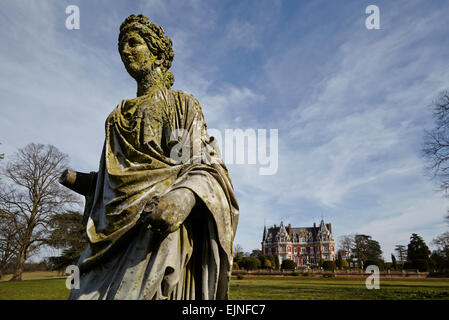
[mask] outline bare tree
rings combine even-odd
[[[351,250],[353,246],[354,242],[354,235],[344,235],[339,237],[338,244],[339,249],[344,252],[344,256],[347,257],[351,254]]]
[[[11,262],[15,255],[17,248],[17,243],[15,239],[16,234],[12,224],[9,216],[1,211],[0,212],[0,280],[3,275],[4,268]]]
[[[437,248],[437,252],[441,254],[442,253],[445,255],[449,262],[449,232],[446,232],[442,234],[433,239],[432,244],[433,245]]]
[[[234,247],[234,256],[243,256],[243,247],[239,244],[235,244]]]
[[[2,175],[8,179],[11,184],[0,190],[0,209],[7,218],[14,231],[14,240],[17,247],[15,251],[16,265],[12,280],[22,280],[23,266],[27,258],[46,242],[50,232],[49,223],[52,216],[65,211],[68,206],[79,203],[79,199],[74,193],[59,185],[58,180],[59,176],[68,165],[68,156],[60,152],[56,147],[49,145],[36,144],[32,143],[15,153],[2,171]]]
[[[435,122],[435,127],[430,131],[426,131],[425,134],[422,149],[422,153],[427,163],[426,170],[430,177],[436,181],[439,186],[440,191],[444,192],[445,196],[449,196],[449,91],[446,90],[439,94],[438,98],[433,102],[433,114]],[[449,220],[449,214],[445,217]]]
[[[444,250],[445,248],[449,248],[449,232],[446,232],[438,236],[436,237],[438,238],[433,239],[432,244],[437,247],[438,250]]]

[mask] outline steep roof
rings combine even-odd
[[[264,230],[263,241],[279,241],[280,237],[283,236],[287,238],[287,241],[300,242],[300,240],[304,238],[306,242],[312,242],[319,241],[323,236],[327,237],[328,236],[332,237],[331,230],[330,228],[331,224],[325,224],[323,219],[318,227],[314,224],[314,227],[292,227],[290,225],[286,228],[282,219],[279,227],[275,225],[267,230],[265,225]]]

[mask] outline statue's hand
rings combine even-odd
[[[95,187],[98,173],[94,172],[86,173],[74,171],[66,168],[59,178],[59,183],[68,188],[86,197],[95,192]]]
[[[61,175],[58,182],[65,186],[69,186],[74,184],[76,180],[76,172],[72,170],[68,169],[66,169]]]
[[[144,209],[144,213],[148,215],[145,221],[149,229],[162,233],[170,233],[176,231],[185,220],[191,211],[196,201],[195,196],[192,191],[186,188],[178,188],[156,199],[152,199]]]

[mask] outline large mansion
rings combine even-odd
[[[319,226],[314,223],[313,227],[307,227],[293,228],[290,224],[286,227],[282,220],[280,226],[275,225],[267,230],[265,225],[264,230],[262,244],[262,250],[263,254],[272,254],[278,256],[280,264],[285,259],[294,260],[298,267],[306,267],[319,265],[320,261],[326,260],[335,261],[335,243],[332,234],[331,223],[325,224],[323,218]]]

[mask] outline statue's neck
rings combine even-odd
[[[159,68],[147,74],[137,82],[137,97],[150,94],[159,89],[161,89],[165,88],[165,84],[164,77],[162,73]]]

